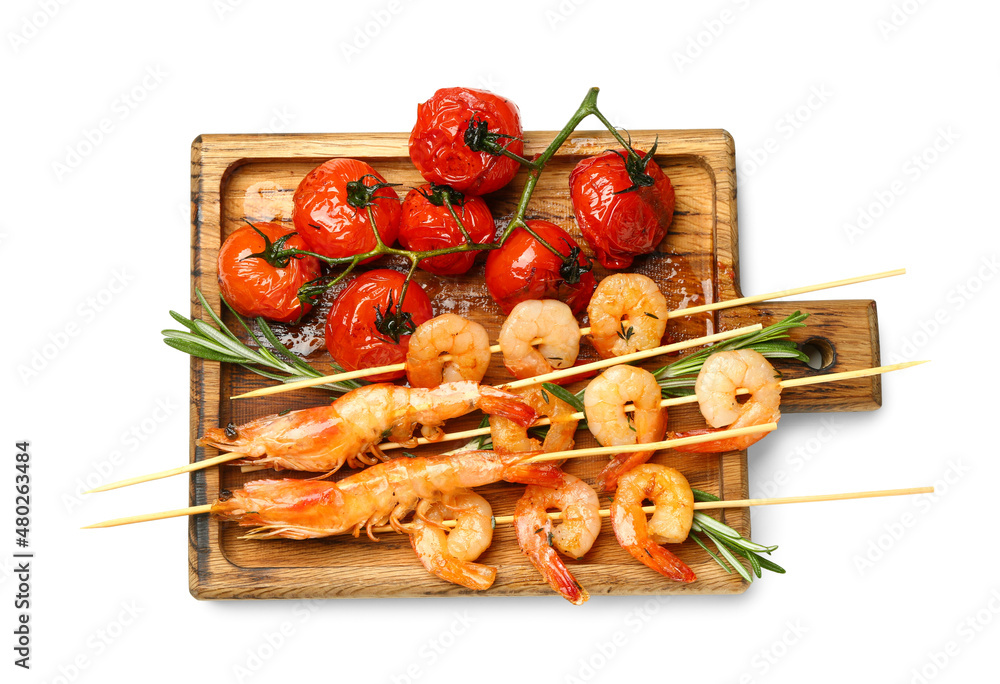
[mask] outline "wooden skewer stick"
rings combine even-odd
[[[929,359],[899,363],[885,366],[811,376],[781,381],[780,386],[784,389],[823,383],[867,377],[886,373],[928,363]],[[697,398],[693,396],[678,397],[663,400],[660,406],[667,407],[696,402]],[[749,394],[749,390],[741,389],[737,391],[738,395]],[[635,410],[627,406],[625,411]]]
[[[878,375],[919,365],[929,362],[927,359],[871,368],[812,376],[782,381],[780,384],[783,389]],[[446,433],[434,443],[470,438],[490,434],[492,428],[488,426],[454,433]],[[697,398],[693,395],[661,400],[660,407],[671,407],[696,402]],[[553,422],[566,422],[585,419],[585,413],[575,412],[557,421],[553,421],[546,417],[539,420],[532,427],[549,425]],[[394,442],[385,442],[378,446],[383,451],[405,448],[402,444]],[[243,473],[266,469],[266,466],[242,466]],[[425,438],[418,438],[418,446],[433,443]],[[634,412],[635,408],[633,404],[628,404],[623,408],[627,412]],[[736,394],[742,395],[750,393],[745,389],[739,389]]]
[[[778,426],[775,422],[731,430],[722,430],[718,432],[643,444],[587,448],[542,454],[525,460],[521,463],[534,463],[577,458],[586,456],[650,451],[711,441],[727,438],[773,431]],[[212,506],[208,505],[159,513],[149,514],[118,519],[96,524],[83,529],[98,527],[107,527],[194,514],[209,511]]]
[[[164,478],[183,473],[204,469],[244,457],[244,454],[224,453],[224,454],[185,465],[149,474],[126,479],[100,486],[85,492],[87,494],[107,491],[123,487]]]
[[[670,352],[712,343],[762,329],[761,323],[724,332],[713,335],[680,342],[620,356],[601,360],[503,384],[499,388],[509,390],[521,388],[538,384],[612,366],[631,362]],[[491,428],[487,427],[466,431],[452,435],[446,434],[436,442],[488,434]],[[243,473],[266,469],[266,466],[245,465],[241,469]],[[399,443],[386,442],[382,448],[396,449],[401,447]],[[577,413],[564,420],[578,420],[584,417],[582,413]],[[550,424],[547,418],[533,424],[537,426]],[[429,443],[425,438],[418,438],[418,444]],[[629,404],[626,411],[635,409]]]
[[[711,335],[662,346],[629,354],[575,366],[535,377],[511,382],[497,387],[511,389],[547,381],[551,379],[575,375],[602,368],[703,345],[758,331],[763,328],[762,323],[721,332]],[[331,377],[337,380],[353,379],[371,373],[371,371],[384,372],[391,370],[405,370],[405,363],[371,369],[363,369],[324,378],[310,379],[267,387],[231,397],[235,399],[269,395],[329,382]]]
[[[695,502],[692,507],[696,510],[717,509],[814,502],[911,495],[934,492],[934,486],[834,494],[758,499],[730,500]],[[514,515],[494,516],[493,520],[497,524],[509,524],[514,522]],[[554,511],[547,513],[550,520],[557,521],[563,518],[562,512]],[[394,531],[388,525],[372,529],[373,533],[386,533]],[[597,512],[602,519],[610,517],[610,509],[601,509]],[[648,514],[654,512],[656,506],[643,506],[643,511]],[[442,524],[449,527],[455,527],[456,520],[445,520]]]
[[[502,387],[513,388],[545,382],[553,376],[562,377],[627,362],[724,340],[760,330],[763,326],[759,323],[750,326],[722,332],[717,334],[680,342],[622,356],[595,362],[520,381]],[[242,453],[229,453],[159,472],[112,483],[95,488],[86,493],[100,492],[202,469],[230,461],[246,457]],[[245,466],[246,471],[265,469],[261,466]],[[450,439],[456,439],[465,433],[455,433]],[[469,437],[483,433],[468,431]]]
[[[757,434],[759,432],[770,432],[778,427],[778,423],[762,423],[742,428],[737,428],[688,437],[677,437],[673,439],[666,439],[661,442],[648,442],[644,444],[625,444],[620,446],[604,447],[589,447],[585,449],[574,449],[567,451],[553,451],[533,458],[525,463],[541,463],[545,461],[560,461],[566,458],[578,458],[582,456],[601,456],[605,454],[623,454],[635,451],[652,451],[696,444],[734,437]],[[243,466],[243,472],[252,472],[256,470],[266,470],[266,466]],[[477,428],[475,432],[482,435],[489,434],[490,428]],[[465,432],[474,432],[470,430]]]
[[[528,463],[554,461],[585,456],[627,453],[678,447],[759,433],[773,431],[778,425],[774,422],[686,437],[647,443],[604,447],[594,447],[546,453],[526,461]],[[466,433],[489,434],[489,428],[480,428],[475,430],[466,431]],[[267,468],[250,466],[243,471],[250,472],[254,470]],[[535,425],[544,424],[540,422]]]
[[[646,443],[603,447],[593,447],[545,453],[528,459],[525,463],[536,463],[561,460],[596,455],[607,455],[648,451],[679,447],[756,434],[771,432],[777,428],[777,423],[771,422],[741,428],[720,430],[715,432],[682,438],[678,438]]]
[[[697,510],[813,502],[857,499],[933,493],[935,487],[917,487],[912,488],[805,496],[721,501],[695,502],[693,507]],[[111,527],[154,520],[209,513],[213,505],[208,504],[170,511],[119,518],[86,526],[80,529],[91,529]],[[495,516],[494,521],[498,524],[508,524],[513,522],[513,516]],[[387,533],[393,531],[390,526],[372,528],[374,533]],[[549,512],[548,517],[553,520],[560,520],[563,515],[559,512]],[[603,509],[599,511],[600,517],[609,517],[610,513],[609,509]],[[655,510],[655,506],[644,506],[643,511],[650,514]],[[442,522],[446,526],[453,527],[457,521],[450,520]]]
[[[885,366],[812,376],[782,381],[781,384],[782,389],[878,375],[915,366],[929,362],[928,359],[894,364]],[[442,438],[433,443],[470,438],[490,434],[490,427],[484,427],[453,433],[445,433]],[[692,395],[661,400],[660,407],[669,407],[698,402],[696,397]],[[585,413],[576,412],[557,421],[553,421],[547,417],[539,420],[532,427],[549,425],[553,422],[565,422],[585,419]],[[391,442],[386,442],[379,445],[382,451],[404,448],[402,444]],[[634,412],[634,404],[626,404],[624,408],[625,412]],[[418,438],[418,445],[432,443],[423,438]],[[737,394],[748,394],[748,390],[740,389]],[[244,468],[254,468],[254,466],[248,466]]]
[[[671,318],[755,303],[822,290],[906,274],[905,267],[882,272],[833,281],[819,284],[788,289],[764,294],[717,302],[689,308],[668,313],[667,318]]]
[[[187,472],[191,472],[246,457],[239,453],[226,453],[218,456],[182,466],[150,474],[127,479],[94,488],[85,493],[93,493],[111,490],[144,482],[160,479]],[[871,376],[908,368],[929,362],[926,360],[893,364],[893,365],[827,374],[782,381],[782,389]],[[418,445],[465,439],[490,434],[490,427],[485,427],[450,433],[445,433],[442,438],[431,442],[423,438],[418,438]],[[695,395],[661,400],[661,407],[669,407],[697,402]],[[384,451],[408,448],[401,444],[394,442],[384,442],[379,447]],[[583,420],[586,416],[578,411],[567,417],[562,421]],[[244,473],[268,469],[264,466],[243,466]],[[542,418],[533,426],[543,426],[553,423],[549,418]],[[624,409],[627,413],[635,410],[633,404],[627,404]],[[747,390],[740,389],[737,394],[747,394]]]
[[[905,268],[887,271],[817,284],[708,304],[668,312],[666,319],[675,318],[781,298],[905,274]],[[270,395],[319,385],[356,379],[379,374],[406,370],[405,362],[378,367],[364,368],[322,377],[306,379],[262,388],[231,397],[235,399]],[[491,353],[500,353],[500,345],[492,345],[490,349]],[[589,335],[591,328],[580,328],[581,336]],[[451,360],[450,353],[441,356],[442,362]],[[532,339],[532,345],[541,344],[542,338]]]
[[[761,330],[764,327],[760,323],[722,332],[711,335],[675,343],[592,362],[498,385],[497,388],[509,390],[521,388],[581,374],[594,370],[598,370],[612,366],[629,363],[671,352],[681,350],[725,340]]]
[[[716,439],[770,431],[776,428],[775,422],[761,425],[680,439],[668,440],[645,444],[614,447],[601,447],[548,453],[529,462],[556,460],[587,455],[640,451],[712,441]],[[172,469],[116,482],[92,490],[86,493],[104,491],[152,480],[164,478],[174,474],[196,470],[232,460],[244,458],[245,454],[234,454],[230,453]],[[482,433],[478,430],[465,431],[471,436]],[[452,440],[465,433],[455,433],[451,436]],[[250,467],[256,469],[267,469],[262,467]]]
[[[92,529],[118,526],[155,520],[177,517],[197,515],[210,512],[212,508],[212,504],[207,504],[168,511],[156,513],[138,515],[120,518],[94,524],[80,528],[83,529]]]
[[[696,502],[694,505],[695,509],[714,509],[730,507],[740,507],[831,501],[886,497],[917,494],[934,492],[933,486],[883,490],[818,495],[736,500]]]

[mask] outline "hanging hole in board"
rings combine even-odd
[[[836,351],[834,346],[828,339],[821,337],[813,337],[800,344],[799,349],[809,357],[807,364],[811,369],[818,370],[825,370],[833,366],[836,361]]]

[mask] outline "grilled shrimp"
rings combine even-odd
[[[209,429],[197,444],[245,455],[237,464],[255,463],[272,467],[317,472],[335,472],[346,462],[354,468],[375,461],[363,455],[371,449],[381,457],[376,445],[384,438],[406,444],[413,444],[413,429],[420,423],[422,435],[432,440],[443,434],[439,426],[446,420],[464,415],[478,408],[489,414],[500,415],[527,426],[536,419],[534,411],[509,393],[469,381],[442,384],[434,389],[400,387],[392,384],[367,385],[349,392],[330,405],[264,417],[243,425]]]
[[[486,499],[470,491],[460,490],[455,494],[445,498],[442,502],[421,501],[418,505],[416,519],[408,525],[410,540],[419,560],[428,571],[442,579],[476,590],[484,590],[493,585],[497,571],[495,567],[473,562],[488,548],[492,540],[493,527],[492,508]],[[449,531],[441,524],[449,513],[455,517],[456,525]]]
[[[516,305],[502,325],[498,340],[504,359],[505,366],[516,378],[526,378],[548,373],[555,369],[568,368],[574,364],[578,356],[580,336],[579,327],[570,307],[561,301],[553,300],[525,300]],[[531,343],[536,337],[542,340],[536,349]]]
[[[550,464],[525,463],[533,454],[500,455],[490,451],[465,451],[449,455],[394,459],[353,474],[339,481],[289,479],[250,481],[242,489],[223,493],[211,512],[225,519],[238,521],[240,525],[255,528],[247,534],[263,537],[280,537],[294,539],[316,538],[350,532],[357,536],[363,527],[371,539],[376,540],[371,528],[388,523],[399,532],[407,531],[402,519],[414,510],[421,499],[440,501],[465,489],[502,481],[557,487],[562,481],[562,471]]]
[[[445,382],[466,380],[480,382],[486,374],[491,358],[489,337],[485,327],[455,314],[443,314],[422,323],[410,337],[406,358],[406,370],[409,383],[414,387],[435,387]],[[451,354],[451,359],[445,363],[440,357],[444,354]]]
[[[671,552],[663,548],[659,543],[682,543],[687,537],[693,521],[693,493],[685,477],[675,469],[656,464],[641,464],[619,477],[618,487],[610,507],[612,527],[621,546],[642,563],[671,579],[687,583],[695,581],[696,577],[692,570]],[[648,523],[642,505],[647,498],[657,507]]]
[[[584,481],[574,476],[563,473],[561,482],[557,488],[529,485],[516,505],[514,513],[514,525],[520,548],[553,589],[572,603],[579,605],[590,597],[576,580],[556,553],[556,549],[573,558],[580,558],[590,550],[601,529],[598,494]],[[551,507],[563,511],[562,523],[554,526],[546,513]]]
[[[663,439],[667,420],[666,410],[660,406],[661,397],[660,388],[654,376],[646,370],[625,365],[611,367],[591,382],[585,390],[584,403],[588,426],[601,446],[616,446],[656,442]],[[643,451],[615,456],[597,477],[597,489],[601,491],[614,491],[618,477],[637,465],[646,462],[652,455],[654,451]],[[636,410],[630,420],[623,408],[631,400]]]
[[[654,281],[643,275],[631,273],[617,273],[606,278],[599,283],[587,308],[591,330],[590,341],[603,359],[653,348],[659,346],[666,330],[668,310],[667,302]]]
[[[572,449],[578,421],[566,419],[575,412],[574,408],[560,399],[538,387],[513,391],[521,401],[533,409],[541,416],[547,416],[553,421],[542,443],[529,436],[526,428],[507,418],[496,416],[490,419],[493,448],[500,453],[511,453],[541,450],[547,452],[561,451]]]
[[[734,429],[778,421],[780,417],[780,375],[762,354],[752,350],[745,349],[713,353],[705,362],[696,380],[695,391],[702,413],[708,424],[715,428],[727,427]],[[739,437],[726,438],[710,442],[678,447],[678,451],[711,453],[744,449],[763,438],[767,432]],[[674,434],[677,438],[710,433],[715,430],[698,429]],[[741,387],[750,391],[750,398],[742,405],[737,401],[736,393]]]

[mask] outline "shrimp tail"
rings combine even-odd
[[[513,459],[507,457],[508,462],[505,466],[502,478],[504,481],[529,485],[537,485],[552,488],[557,488],[563,483],[564,473],[557,465],[550,463],[529,463],[517,462]],[[521,461],[543,452],[522,452],[508,456],[516,457],[517,461]]]
[[[420,562],[429,572],[446,581],[463,586],[470,589],[480,591],[488,589],[493,585],[497,572],[497,567],[473,562],[465,562],[452,559],[441,563],[442,559],[432,559],[428,556],[418,555]]]
[[[542,575],[550,586],[563,597],[575,605],[580,605],[589,599],[589,594],[579,583],[565,565],[555,550],[551,546],[545,545],[540,554],[525,552],[529,559],[534,566]]]
[[[687,453],[715,453],[727,450],[726,440],[715,440],[717,441],[673,447],[675,451]],[[670,431],[666,436],[666,439],[681,439],[696,436],[710,434],[717,431],[716,429],[706,428],[677,432]]]
[[[599,474],[596,481],[596,489],[600,492],[613,492],[617,489],[619,477],[637,466],[647,462],[651,456],[653,452],[634,452],[636,453],[620,454],[616,455]]]
[[[522,427],[528,427],[536,421],[538,415],[534,409],[522,402],[518,396],[492,387],[484,386],[480,388],[479,408],[486,414],[499,416],[510,420]]]
[[[733,437],[683,446],[673,447],[675,451],[689,453],[717,453],[743,450],[756,443],[768,435],[767,431],[762,433],[746,435],[742,437]],[[667,435],[667,439],[677,439],[710,434],[725,430],[743,426],[734,424],[723,428],[706,428],[694,429],[682,432],[671,432]],[[780,418],[772,418],[775,422]]]
[[[648,567],[671,579],[684,583],[692,583],[697,579],[695,573],[682,561],[674,554],[648,538],[643,543],[626,547],[630,554]]]
[[[496,567],[464,560],[456,557],[446,551],[445,533],[440,529],[438,523],[440,519],[424,520],[426,506],[422,503],[418,508],[418,520],[411,524],[410,542],[420,562],[428,572],[446,581],[477,591],[489,589],[494,583],[497,572]]]

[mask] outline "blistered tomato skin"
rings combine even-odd
[[[486,264],[485,275],[487,289],[506,316],[518,302],[530,299],[555,299],[565,302],[576,314],[586,308],[596,286],[596,281],[591,271],[581,272],[578,283],[568,283],[559,270],[564,261],[539,242],[523,228],[518,228],[508,238],[502,247],[489,253]],[[540,220],[528,220],[527,225],[564,256],[569,256],[573,247],[579,247],[570,235],[554,224]],[[590,267],[588,259],[581,251],[576,260],[582,270]]]
[[[440,206],[430,199],[435,197],[434,189],[428,184],[410,191],[403,202],[398,242],[406,249],[413,251],[429,251],[462,245],[466,240],[448,207],[439,195]],[[478,196],[464,195],[460,204],[456,202],[451,206],[474,242],[483,243],[491,241],[495,231],[494,219],[485,201]],[[470,251],[439,256],[421,260],[418,267],[438,275],[454,275],[468,272],[481,252]]]
[[[302,304],[296,296],[300,285],[321,276],[320,262],[314,257],[290,258],[285,267],[274,267],[262,258],[246,258],[253,254],[261,253],[265,248],[265,240],[248,225],[233,232],[225,241],[219,251],[217,266],[221,294],[236,311],[246,317],[262,316],[271,320],[287,323],[295,322],[311,308],[309,304]],[[253,223],[273,243],[293,231],[281,225],[267,222]],[[295,234],[283,244],[286,249],[307,249],[305,241]]]
[[[367,252],[377,245],[366,207],[353,206],[348,200],[348,183],[361,180],[368,187],[386,180],[365,162],[344,158],[328,160],[309,172],[301,181],[293,196],[293,219],[296,230],[305,240],[311,251],[333,258],[347,257]],[[374,192],[372,210],[380,236],[386,245],[392,245],[397,238],[400,212],[399,196],[392,187],[383,187]],[[373,261],[379,257],[373,257],[362,263]]]
[[[335,299],[327,318],[325,336],[327,348],[334,360],[347,370],[380,366],[404,362],[410,335],[401,335],[397,343],[376,328],[377,308],[383,315],[387,311],[390,295],[395,312],[406,275],[393,270],[379,269],[362,274],[353,279]],[[401,309],[411,314],[414,327],[434,317],[430,299],[418,283],[411,280]],[[406,371],[374,375],[366,379],[378,382],[402,378]]]
[[[653,252],[665,237],[672,221],[675,204],[674,189],[669,179],[652,159],[645,164],[645,172],[653,181],[652,185],[625,192],[633,183],[626,170],[625,162],[617,152],[608,152],[582,160],[570,174],[570,190],[575,215],[582,234],[603,266],[610,269],[628,269],[636,255]]]
[[[462,192],[478,195],[490,193],[507,185],[517,174],[519,166],[517,162],[505,156],[473,151],[465,144],[465,134],[471,117],[487,122],[489,132],[512,136],[498,141],[515,154],[523,156],[523,135],[518,107],[509,100],[486,91],[463,88],[447,88],[439,90],[428,100],[418,106],[416,124],[412,130],[409,142],[410,158],[427,182],[448,185]]]

